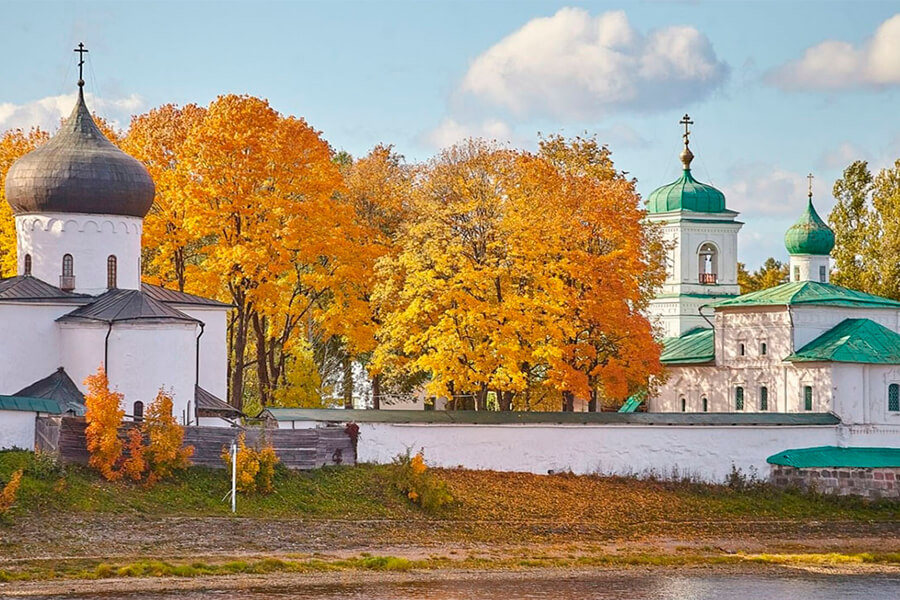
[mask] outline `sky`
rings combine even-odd
[[[786,261],[782,235],[806,205],[807,173],[813,173],[815,203],[823,218],[833,205],[831,186],[851,160],[864,159],[877,171],[900,157],[900,2],[838,2],[637,1],[629,2],[472,1],[180,2],[0,1],[0,130],[37,125],[53,130],[73,106],[77,71],[74,46],[83,41],[88,49],[85,79],[90,109],[125,128],[131,116],[166,103],[206,105],[220,94],[239,93],[265,97],[278,112],[304,117],[336,149],[360,156],[379,143],[390,143],[410,161],[426,160],[445,146],[474,135],[533,150],[539,134],[594,135],[611,148],[616,166],[634,176],[642,196],[680,176],[681,116],[688,112],[695,122],[691,139],[694,176],[725,191],[728,208],[740,211],[739,259],[754,269],[770,256]]]

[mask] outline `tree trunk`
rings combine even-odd
[[[264,408],[270,404],[271,396],[272,380],[269,372],[268,363],[266,359],[268,343],[266,339],[265,322],[261,320],[258,314],[254,314],[252,318],[254,331],[256,339],[256,359],[257,373],[259,385],[260,403]]]
[[[514,395],[514,393],[510,391],[506,391],[501,394],[499,391],[498,394],[499,402],[501,411],[512,411],[512,402]]]
[[[231,368],[231,377],[230,404],[236,408],[242,409],[243,393],[244,389],[244,360],[247,337],[247,321],[244,314],[244,307],[238,309],[236,321],[236,330],[234,334]]]
[[[342,380],[344,407],[347,409],[353,409],[353,363],[351,358],[348,354],[344,356],[342,363],[343,373]]]
[[[563,394],[563,412],[574,412],[574,394],[570,391],[564,391]]]
[[[597,412],[597,394],[596,390],[591,390],[589,403],[588,404],[588,412]]]
[[[373,409],[378,410],[381,408],[381,374],[377,374],[372,377],[372,387]]]

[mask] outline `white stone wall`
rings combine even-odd
[[[858,424],[872,423],[893,426],[900,426],[900,412],[888,412],[888,387],[891,383],[900,385],[900,365],[864,365],[841,363],[833,365],[834,379],[835,411],[845,423]]]
[[[789,280],[793,282],[800,281],[830,282],[830,257],[827,255],[790,255]],[[824,267],[824,279],[820,278],[821,272],[821,267]]]
[[[72,304],[60,305],[37,303],[20,303],[2,302],[0,306],[0,326],[3,342],[0,346],[0,394],[9,395],[33,383],[50,375],[61,365],[59,350],[59,331],[55,319],[73,310],[77,306]]]
[[[4,449],[15,448],[30,450],[34,448],[35,442],[36,412],[0,410],[0,450]]]
[[[111,387],[124,395],[124,408],[127,414],[132,414],[134,401],[141,400],[146,408],[156,396],[161,386],[173,393],[173,413],[180,421],[186,412],[193,420],[195,373],[195,349],[199,326],[192,323],[167,323],[115,323],[109,335],[107,371]],[[104,349],[108,326],[102,323],[60,323],[62,342],[61,348],[63,365],[76,384],[85,392],[84,379],[95,372],[104,359]]]
[[[107,291],[107,259],[111,254],[117,257],[117,287],[121,289],[140,289],[140,270],[142,219],[137,217],[85,214],[35,213],[16,216],[18,259],[18,274],[24,274],[24,262],[26,253],[32,255],[32,275],[58,287],[62,270],[62,259],[65,254],[72,254],[74,263],[75,292],[97,295]]]
[[[227,400],[227,317],[229,309],[220,307],[201,307],[189,305],[173,305],[180,311],[204,323],[203,334],[200,339],[199,384],[203,388],[223,400]]]
[[[900,311],[889,308],[862,308],[840,307],[806,306],[791,307],[790,313],[794,328],[794,348],[799,349],[846,319],[850,318],[859,319],[868,319],[880,324],[896,332],[900,332]]]

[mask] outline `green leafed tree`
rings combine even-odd
[[[835,234],[836,242],[832,255],[835,260],[835,271],[831,279],[836,284],[855,289],[871,290],[869,262],[873,256],[870,241],[871,217],[869,207],[869,198],[873,188],[873,178],[866,161],[859,160],[854,162],[845,169],[842,177],[834,183],[833,192],[836,203],[828,219],[829,225]]]

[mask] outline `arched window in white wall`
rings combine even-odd
[[[819,281],[825,283],[827,280],[827,271],[826,266],[822,265],[823,266],[819,266]]]
[[[759,392],[759,407],[760,411],[768,411],[768,388],[765,386],[761,386]]]
[[[900,384],[893,383],[888,386],[888,411],[893,412],[900,412]]]
[[[718,250],[712,243],[705,243],[701,245],[698,253],[699,263],[699,283],[704,284],[717,284],[718,259]]]
[[[117,287],[117,259],[115,255],[110,255],[107,260],[107,286],[109,289],[113,289]]]
[[[138,422],[143,421],[144,405],[142,401],[135,401],[133,405],[133,421]]]
[[[686,398],[682,397],[680,401],[681,405],[681,412],[686,412]]]
[[[763,341],[760,345],[760,354],[763,355],[767,355],[767,343]]]
[[[59,287],[65,291],[70,291],[75,288],[74,271],[74,261],[71,254],[65,254],[62,259],[62,270]]]
[[[741,385],[735,388],[735,409],[739,411],[744,411],[744,389]]]
[[[32,274],[32,257],[30,254],[26,254],[24,258],[24,275],[29,276]]]
[[[804,411],[813,411],[813,390],[812,386],[803,386],[803,391]]]
[[[702,411],[704,412],[708,412],[708,400],[705,396],[702,399]]]

